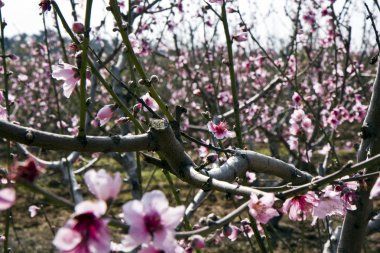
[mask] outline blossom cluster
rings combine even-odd
[[[85,201],[81,202],[75,206],[75,211],[71,217],[62,228],[59,229],[53,241],[53,245],[61,252],[81,253],[79,252],[100,253],[109,252],[116,249],[124,252],[128,252],[140,246],[139,252],[156,252],[160,251],[178,253],[185,250],[179,245],[174,236],[174,231],[180,222],[184,214],[184,206],[174,207],[170,207],[169,203],[164,194],[160,191],[154,191],[145,193],[141,200],[132,200],[123,205],[123,211],[122,218],[125,224],[129,226],[129,232],[123,239],[121,243],[117,243],[111,242],[111,235],[108,228],[109,218],[104,218],[107,211],[107,204],[113,201],[117,196],[121,189],[121,178],[119,172],[113,177],[104,170],[90,170],[84,174],[85,182],[89,190],[98,200],[92,201]]]

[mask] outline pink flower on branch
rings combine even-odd
[[[313,209],[313,220],[312,225],[314,225],[315,224],[317,219],[323,219],[327,216],[337,215],[344,216],[346,212],[345,204],[340,197],[340,192],[339,192],[332,190],[331,191],[332,187],[327,187],[324,191],[320,198],[318,206]]]
[[[134,52],[134,53],[139,54],[142,52],[142,48],[141,44],[134,33],[132,33],[128,35],[129,40],[131,44],[132,48]]]
[[[157,111],[159,108],[158,104],[157,103],[149,94],[150,93],[147,93],[145,94],[141,97],[140,98],[144,101],[146,105],[152,109],[153,111]],[[144,111],[148,111],[147,108],[144,107]]]
[[[26,161],[22,162],[17,162],[12,168],[12,172],[10,173],[10,177],[11,179],[16,181],[21,180],[26,181],[32,183],[44,172],[43,168],[37,164],[33,158],[28,158]]]
[[[96,116],[96,119],[98,119],[100,123],[100,126],[102,126],[106,124],[112,117],[114,110],[115,112],[116,106],[114,105],[110,104],[102,107],[98,112]]]
[[[349,182],[344,182],[334,187],[334,191],[340,194],[340,197],[343,203],[345,208],[348,210],[356,210],[356,203],[358,199],[358,195],[357,192],[356,192],[359,186],[358,182],[354,181],[347,181]],[[347,176],[346,176],[341,179],[346,179],[349,177]],[[325,188],[328,189],[333,187],[329,186]]]
[[[140,201],[138,200],[133,200],[127,203],[123,206],[124,220],[130,226],[129,231],[129,235],[126,236],[123,242],[127,249],[132,250],[142,244],[148,244],[152,242],[154,247],[165,251],[166,252],[177,252],[173,250],[178,246],[174,236],[174,230],[180,222],[184,214],[185,208],[184,206],[174,207],[176,208],[170,207],[168,201],[162,191],[155,191],[145,193]]]
[[[95,195],[98,199],[106,201],[110,199],[115,199],[120,191],[122,181],[119,172],[115,173],[115,176],[113,177],[103,169],[98,171],[90,170],[85,173],[84,178],[85,182],[91,193]]]
[[[295,221],[301,221],[306,219],[307,215],[311,215],[314,207],[318,206],[318,198],[317,196],[314,192],[310,191],[304,195],[300,196],[296,196],[288,199],[284,202],[282,210],[283,210],[283,212],[289,215],[289,219]]]
[[[293,103],[294,103],[296,107],[300,107],[301,105],[302,100],[301,96],[297,93],[295,92],[292,97]]]
[[[227,123],[225,122],[221,122],[217,125],[210,121],[207,125],[208,126],[208,130],[213,134],[216,139],[222,139],[226,138],[233,137],[233,133],[227,129]]]
[[[59,229],[53,241],[54,244],[60,252],[71,253],[91,253],[110,252],[110,243],[111,237],[107,225],[108,221],[100,216],[106,213],[107,205],[102,201],[93,202],[89,201],[85,201],[78,204],[75,208],[75,212],[72,218],[68,220],[64,227]]]
[[[236,241],[241,231],[240,230],[237,226],[233,225],[228,225],[223,228],[223,236],[227,237],[228,238],[232,241]]]
[[[247,32],[242,32],[237,34],[233,36],[232,35],[232,39],[236,41],[237,42],[243,42],[248,40]]]
[[[0,190],[0,210],[5,210],[9,208],[14,205],[16,198],[16,191],[13,189],[15,188],[4,188]]]
[[[274,217],[279,216],[279,214],[277,210],[272,207],[274,203],[275,199],[275,197],[273,193],[269,193],[265,194],[259,199],[255,193],[252,193],[250,197],[250,201],[248,205],[249,209],[249,212],[252,216],[254,218],[259,222],[263,224],[265,224],[271,219]]]
[[[72,65],[64,63],[65,62],[60,61],[58,65],[54,65],[53,68],[52,77],[58,80],[64,80],[63,89],[64,93],[63,91],[65,97],[69,98],[80,80],[80,74],[78,68]],[[90,72],[87,71],[86,76],[88,80],[90,77]]]

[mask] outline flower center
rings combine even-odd
[[[156,211],[145,216],[144,219],[145,226],[148,232],[152,234],[158,231],[162,229],[161,218],[159,214]]]
[[[216,133],[220,135],[221,133],[222,135],[225,131],[225,126],[221,124],[220,125],[216,125],[215,128],[214,127]]]

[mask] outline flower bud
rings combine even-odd
[[[140,103],[139,103],[133,106],[133,113],[136,114],[140,112],[142,108],[142,104]]]
[[[83,34],[84,32],[84,25],[80,22],[74,22],[72,26],[72,29],[74,33],[79,34]]]
[[[159,79],[158,76],[154,75],[152,75],[150,79],[150,81],[152,84],[156,84],[159,83]]]
[[[203,237],[199,235],[195,235],[189,238],[190,240],[191,238],[191,247],[195,249],[201,249],[205,247],[205,241]]]
[[[52,10],[51,9],[51,4],[50,0],[41,0],[39,4],[40,7],[42,11],[42,13],[48,11]]]

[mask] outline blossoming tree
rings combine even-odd
[[[318,250],[326,252],[361,252],[366,236],[379,230],[380,216],[373,212],[373,203],[380,195],[378,172],[380,161],[379,131],[380,127],[380,69],[374,69],[380,49],[380,42],[375,19],[380,13],[380,5],[375,0],[372,7],[362,4],[368,20],[364,20],[362,50],[354,49],[349,21],[357,6],[351,1],[345,1],[342,8],[333,0],[294,0],[285,7],[292,36],[284,43],[263,45],[255,29],[258,1],[209,0],[193,4],[187,0],[167,1],[149,0],[105,1],[104,20],[97,26],[90,22],[95,12],[92,0],[80,1],[70,0],[72,17],[62,12],[59,0],[39,0],[44,31],[41,38],[20,36],[7,40],[4,17],[8,20],[6,1],[0,1],[2,77],[0,96],[0,128],[2,163],[0,193],[0,209],[4,218],[4,226],[0,227],[4,252],[8,252],[22,244],[14,228],[13,212],[19,212],[18,196],[32,192],[51,205],[69,212],[56,231],[47,217],[44,205],[28,205],[32,218],[43,214],[53,234],[52,245],[60,252],[187,252],[214,249],[223,241],[232,241],[236,250],[240,241],[247,240],[252,251],[270,252],[281,251],[279,240],[290,252],[295,248],[278,236],[282,226],[292,220],[292,225],[318,232],[319,242]],[[46,183],[52,174],[58,172],[61,179],[55,184],[67,187],[69,195],[56,191]],[[150,188],[158,167],[170,189]],[[206,208],[204,203],[221,193],[225,195],[227,206],[221,208],[218,203]],[[306,251],[305,240],[292,237],[296,245]],[[95,170],[97,161],[116,162]],[[198,210],[210,212],[202,217],[197,216]],[[218,205],[225,213],[217,214]],[[369,249],[377,250],[374,243]]]

